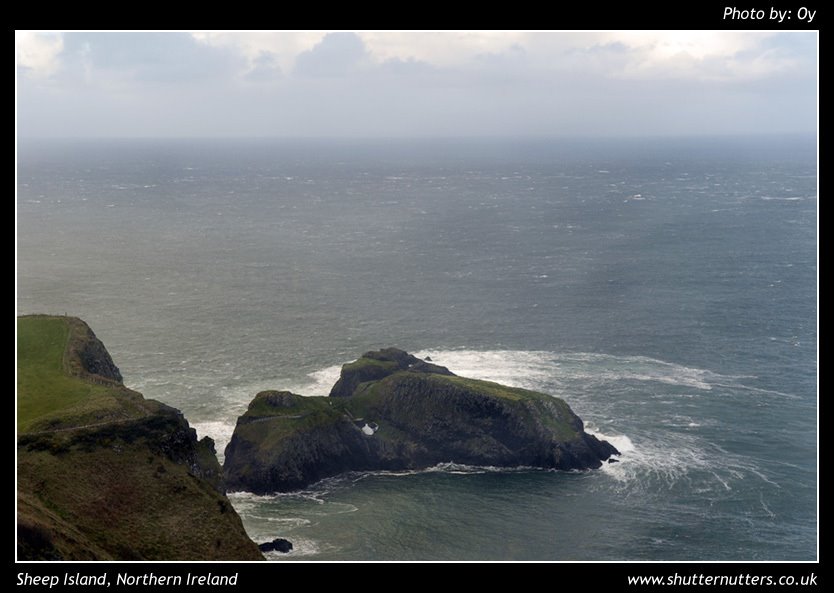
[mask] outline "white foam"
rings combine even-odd
[[[308,374],[310,380],[297,386],[295,392],[307,396],[325,396],[329,395],[331,389],[339,378],[342,365],[340,364],[326,367]]]
[[[260,522],[275,523],[280,524],[284,529],[289,530],[300,527],[306,526],[312,524],[312,520],[301,517],[277,517],[263,516],[256,514],[248,513],[247,518],[251,520],[253,519]]]
[[[207,421],[203,422],[192,422],[190,426],[196,430],[199,438],[206,436],[211,437],[215,443],[215,448],[221,464],[223,463],[225,449],[232,436],[235,426],[235,422],[223,421]]]
[[[434,473],[458,475],[470,475],[490,473],[521,473],[547,471],[539,467],[527,466],[517,466],[509,467],[469,465],[451,462],[442,462],[428,468],[408,470],[380,470],[360,472],[354,472],[322,481],[317,486],[334,485],[347,479],[354,483],[373,477],[386,477],[390,478],[409,477],[417,475]]]
[[[622,454],[615,458],[619,462],[603,464],[602,470],[607,475],[622,483],[629,483],[641,491],[647,479],[661,481],[669,486],[686,477],[687,472],[696,467],[701,468],[707,467],[706,459],[701,458],[695,448],[682,443],[664,445],[658,442],[640,440],[636,445],[629,436],[621,435],[608,435],[598,432],[594,435],[613,444]]]
[[[780,487],[762,472],[753,459],[729,453],[717,445],[705,441],[696,434],[658,431],[650,435],[642,435],[634,440],[624,435],[610,435],[588,430],[600,439],[607,440],[621,452],[617,463],[607,463],[602,466],[603,474],[618,481],[625,495],[638,494],[656,489],[652,484],[661,484],[669,489],[682,482],[693,492],[717,495],[733,491],[735,483],[749,480],[753,475],[773,486]]]
[[[762,507],[768,516],[768,517],[773,518],[771,519],[776,518],[776,515],[769,507],[765,502],[762,494],[760,492],[760,502]]]
[[[540,388],[543,383],[558,383],[562,381],[590,381],[594,383],[607,383],[625,381],[656,382],[708,391],[717,385],[736,387],[735,380],[746,377],[721,375],[708,370],[689,367],[643,356],[619,356],[586,352],[557,353],[545,351],[484,350],[445,350],[427,349],[413,353],[419,358],[431,357],[433,362],[447,367],[458,375],[501,383],[511,386],[532,389]],[[309,380],[284,387],[302,395],[313,396],[326,396],[339,377],[342,364],[337,364],[309,373]]]
[[[636,449],[635,445],[629,437],[625,435],[610,435],[597,431],[592,430],[586,426],[586,432],[595,436],[599,439],[607,441],[615,447],[620,452],[621,456],[634,452]]]
[[[445,366],[459,375],[502,383],[507,385],[532,389],[544,382],[587,381],[594,383],[605,383],[627,381],[657,382],[709,391],[717,381],[730,381],[741,377],[724,376],[707,370],[689,367],[643,356],[619,356],[585,352],[559,353],[543,351],[529,351],[493,350],[485,351],[463,350],[425,350],[415,353],[419,358],[430,356],[435,363]]]
[[[451,462],[443,462],[421,471],[420,473],[445,473],[461,475],[465,475],[491,473],[505,473],[520,472],[541,471],[541,468],[529,466],[501,467],[495,466],[483,466],[462,464]]]
[[[414,353],[419,358],[431,357],[433,363],[448,367],[453,372],[462,376],[502,383],[514,387],[532,388],[553,375],[554,369],[550,359],[553,353],[536,351],[510,351],[494,350],[486,351],[464,350],[425,350]]]

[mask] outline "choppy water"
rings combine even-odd
[[[72,313],[86,319],[104,341],[132,388],[182,409],[199,432],[216,438],[221,455],[237,417],[257,391],[271,387],[324,396],[338,375],[339,365],[370,349],[396,345],[467,375],[540,390],[565,398],[593,431],[609,439],[623,452],[621,462],[584,474],[442,465],[421,473],[344,475],[297,494],[263,497],[238,492],[231,497],[254,539],[289,538],[295,552],[275,559],[815,559],[817,529],[816,164],[812,137],[707,140],[453,142],[199,141],[62,141],[20,145],[18,173],[18,312]]]

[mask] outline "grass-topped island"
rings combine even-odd
[[[481,466],[554,468],[564,470],[597,468],[618,450],[584,431],[582,422],[563,400],[542,393],[456,376],[444,367],[421,360],[401,350],[393,348],[368,353],[344,367],[329,397],[305,397],[282,391],[259,392],[239,420],[225,454],[224,472],[228,489],[264,493],[299,489],[324,478],[351,471],[420,469],[447,462]]]

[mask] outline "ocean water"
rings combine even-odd
[[[221,459],[236,419],[258,391],[271,388],[325,396],[342,365],[370,349],[397,345],[465,375],[543,391],[564,398],[592,430],[620,448],[621,462],[583,473],[468,467],[448,463],[422,472],[349,474],[317,484],[303,492],[276,496],[230,495],[250,534],[258,541],[286,536],[296,549],[278,560],[806,560],[817,558],[817,140],[808,136],[700,139],[451,141],[201,140],[20,141],[17,172],[17,311],[79,315],[91,325],[118,363],[129,387],[181,409],[200,434],[215,438]]]

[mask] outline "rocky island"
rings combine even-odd
[[[225,495],[220,468],[211,438],[199,439],[180,411],[128,389],[107,350],[84,321],[71,317],[35,315],[18,317],[17,470],[17,559],[22,560],[263,560],[257,545],[246,535],[240,518]]]
[[[618,452],[613,446],[585,432],[582,421],[563,400],[541,393],[458,376],[444,367],[417,358],[401,350],[392,348],[366,353],[353,363],[344,365],[329,397],[305,397],[284,391],[259,392],[240,418],[225,453],[224,474],[227,488],[262,494],[300,489],[325,478],[352,471],[421,469],[445,462],[484,466],[553,468],[563,470],[581,470],[595,468]]]

